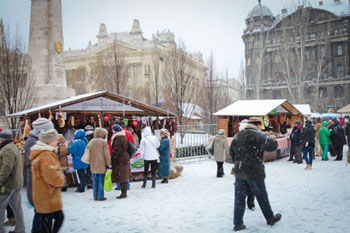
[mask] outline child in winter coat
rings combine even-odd
[[[33,199],[36,211],[40,217],[40,228],[43,233],[45,228],[47,232],[58,232],[63,222],[64,216],[62,210],[61,187],[66,183],[56,154],[58,139],[58,135],[55,129],[50,130],[41,132],[39,135],[39,141],[31,148],[30,159],[32,162],[31,164],[33,188]]]
[[[79,180],[78,188],[77,188],[76,192],[84,192],[85,190],[86,179],[85,178],[89,169],[87,164],[81,161],[81,159],[84,154],[86,147],[88,143],[88,139],[85,136],[85,131],[82,129],[80,129],[75,132],[74,137],[74,141],[69,148],[69,153],[72,154],[73,158],[73,168],[77,171]]]

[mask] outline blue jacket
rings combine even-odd
[[[85,131],[81,129],[80,129],[76,131],[74,135],[74,141],[69,148],[69,153],[72,154],[73,160],[73,168],[77,170],[84,169],[88,167],[88,164],[85,163],[81,161],[81,159],[84,153],[88,143],[88,139],[85,136]]]
[[[170,174],[170,145],[169,140],[166,136],[161,139],[160,146],[158,149],[158,150],[160,154],[160,162],[158,170],[158,173],[160,177],[168,177]]]

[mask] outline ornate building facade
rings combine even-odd
[[[350,2],[342,0],[319,1],[318,6],[298,6],[292,10],[282,9],[280,14],[275,17],[267,6],[259,4],[250,11],[246,19],[246,28],[242,37],[245,44],[246,90],[246,99],[274,99],[285,98],[295,104],[310,104],[313,112],[327,112],[331,105],[336,110],[348,104],[350,100],[350,12]]]
[[[86,89],[76,91],[80,94],[86,92],[91,92],[100,89],[113,89],[110,85],[106,87],[98,85],[98,76],[97,69],[94,69],[99,62],[101,66],[101,57],[104,64],[108,63],[113,67],[120,70],[120,78],[128,81],[125,82],[117,92],[128,97],[145,102],[149,104],[155,104],[155,102],[164,101],[164,92],[160,92],[156,99],[154,93],[157,86],[163,90],[166,86],[164,71],[167,57],[173,50],[180,50],[175,41],[175,37],[173,33],[168,30],[156,33],[151,40],[144,38],[139,21],[135,19],[130,32],[121,32],[109,33],[105,24],[101,24],[97,36],[97,43],[93,45],[89,42],[87,48],[78,50],[70,50],[65,51],[65,63],[67,78],[80,79],[82,83],[80,86],[85,85]],[[205,78],[206,68],[203,61],[202,54],[198,53],[186,53],[186,75],[190,75],[195,81],[190,84],[196,86],[196,82],[199,82]],[[108,74],[104,74],[104,76],[110,75],[112,79],[116,76],[114,70]],[[74,76],[80,69],[85,71],[78,77]],[[159,80],[157,85],[155,80]],[[105,65],[105,70],[108,70]]]

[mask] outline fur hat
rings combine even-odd
[[[58,134],[56,130],[54,129],[49,129],[51,130],[41,131],[39,135],[39,140],[42,142],[47,144],[51,142],[58,141]]]
[[[224,135],[225,134],[225,130],[223,129],[219,129],[218,134],[220,135]]]
[[[112,125],[112,130],[118,132],[122,131],[123,130],[121,126],[117,124],[113,124],[115,125]]]
[[[9,130],[4,130],[0,132],[0,140],[4,141],[12,139],[13,135],[11,131]]]
[[[35,129],[39,131],[39,132],[45,130],[54,129],[54,126],[52,122],[46,118],[39,118],[32,123],[33,129]]]

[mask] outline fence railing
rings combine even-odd
[[[202,124],[200,125],[179,125],[177,133],[175,135],[175,159],[190,158],[207,156],[208,154],[205,148],[208,142],[209,138],[217,133],[217,124]]]

